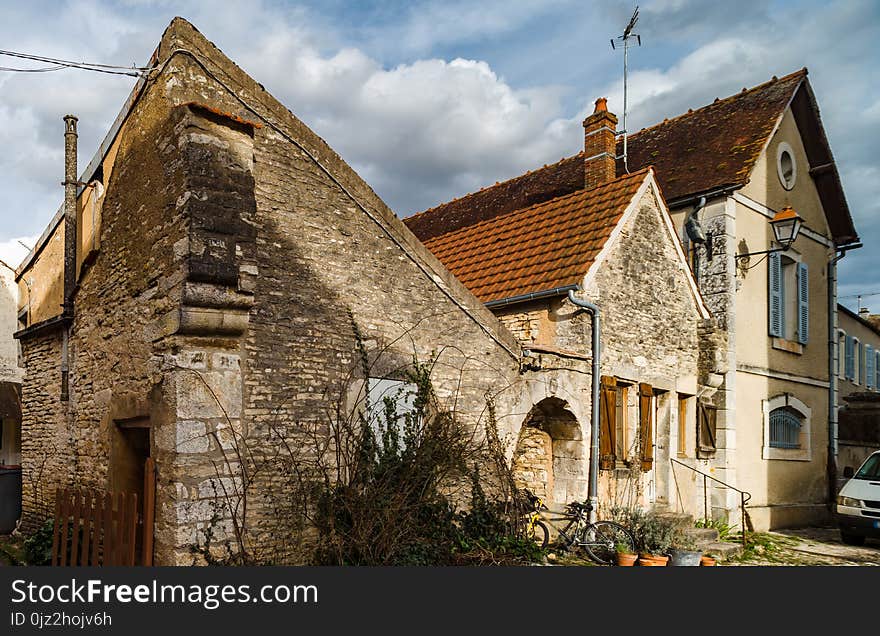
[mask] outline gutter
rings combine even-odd
[[[707,200],[719,196],[727,195],[742,188],[744,184],[733,184],[699,193],[697,193],[676,199],[667,201],[667,207],[671,209],[699,202],[700,199],[705,197]]]
[[[590,513],[590,521],[594,522],[597,516],[598,500],[599,435],[599,391],[601,340],[600,335],[600,311],[598,306],[585,300],[580,299],[575,296],[575,291],[582,291],[579,285],[573,289],[568,289],[568,300],[575,305],[588,311],[591,316],[592,330],[592,372],[591,387],[592,391],[591,402],[591,441],[588,492],[588,498],[591,506]]]
[[[546,290],[513,296],[495,300],[484,303],[487,308],[501,307],[535,300],[553,297],[562,296],[572,291],[580,290],[580,286],[575,284],[573,285],[562,286]]]
[[[861,248],[863,244],[859,241],[835,247],[836,254],[829,259],[827,280],[828,320],[828,374],[829,378],[828,395],[828,452],[827,463],[828,497],[829,506],[833,509],[837,492],[838,452],[838,437],[837,388],[839,365],[839,356],[837,306],[837,262],[843,258],[849,250]]]

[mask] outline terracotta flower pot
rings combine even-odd
[[[638,559],[638,566],[647,566],[652,567],[659,566],[663,566],[666,564],[656,560],[648,558],[640,557]]]
[[[716,566],[716,559],[709,556],[703,555],[700,560],[700,566]]]
[[[641,560],[648,561],[652,561],[651,565],[664,566],[668,565],[669,557],[665,555],[647,554],[641,554],[639,560],[641,566]]]
[[[639,565],[656,566],[666,566],[669,559],[668,556],[653,554],[640,554],[638,561]]]
[[[617,553],[617,566],[634,566],[638,557],[636,554],[630,553]]]

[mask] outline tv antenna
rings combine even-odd
[[[628,24],[624,30],[622,35],[611,39],[611,43],[612,49],[616,50],[615,39],[621,41],[623,45],[624,72],[623,77],[623,112],[622,127],[623,141],[623,154],[622,156],[626,173],[629,173],[628,164],[627,141],[627,83],[628,61],[628,49],[630,45],[630,40],[634,37],[639,47],[641,44],[640,35],[633,32],[638,20],[639,7],[636,6]]]

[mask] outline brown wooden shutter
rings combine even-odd
[[[608,376],[602,376],[600,386],[600,434],[599,438],[600,452],[599,465],[601,469],[606,470],[613,468],[615,461],[616,401],[616,378]]]
[[[641,466],[643,471],[649,471],[653,464],[653,432],[652,428],[653,418],[653,390],[651,385],[644,383],[639,383],[640,425],[639,431],[640,439],[640,452]]]
[[[703,458],[714,455],[716,448],[716,430],[717,408],[699,402],[697,405],[698,426],[697,435],[697,453],[698,457]]]

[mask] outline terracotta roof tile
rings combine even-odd
[[[579,283],[602,248],[649,172],[645,169],[619,178],[608,184],[589,190],[582,190],[528,207],[500,214],[423,241],[427,248],[464,284],[483,302]]]

